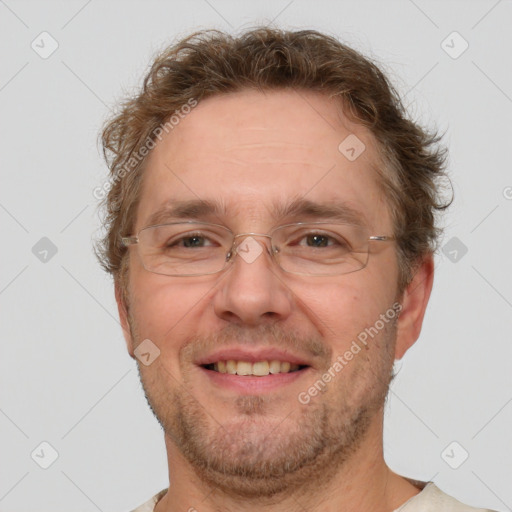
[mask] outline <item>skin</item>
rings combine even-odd
[[[140,375],[149,403],[164,428],[171,484],[168,492],[156,507],[156,512],[199,511],[373,511],[390,512],[420,491],[407,480],[391,471],[384,462],[382,444],[383,405],[395,359],[401,358],[419,335],[432,284],[433,266],[431,255],[424,258],[408,288],[400,295],[395,243],[372,243],[368,266],[359,272],[331,277],[306,277],[283,273],[265,252],[250,264],[239,257],[223,273],[198,277],[167,277],[146,271],[139,260],[137,246],[130,248],[128,304],[123,301],[121,290],[116,284],[116,297],[127,346],[132,358],[137,345],[147,337],[160,349],[160,355],[150,366],[139,365]],[[148,217],[169,199],[207,199],[225,203],[227,212],[200,220],[224,224],[235,233],[268,233],[274,226],[306,219],[276,217],[271,206],[302,197],[321,203],[343,201],[359,212],[373,235],[393,234],[391,218],[374,170],[378,163],[376,144],[370,132],[346,119],[335,102],[317,93],[288,91],[268,92],[245,91],[204,100],[154,148],[149,157],[133,234],[148,224]],[[307,374],[275,391],[245,395],[214,385],[193,362],[195,357],[232,344],[285,348],[306,357],[311,366]],[[378,333],[306,406],[296,399],[329,369],[337,356],[345,353],[359,333],[373,324],[398,300],[402,306],[401,315]],[[338,151],[338,145],[352,133],[367,145],[363,154],[352,163]]]

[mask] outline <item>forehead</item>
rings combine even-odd
[[[144,173],[141,197],[137,217],[137,225],[140,230],[159,209],[175,201],[202,200],[220,204],[216,214],[225,215],[232,222],[245,221],[252,224],[276,221],[279,211],[286,211],[286,205],[301,199],[320,204],[343,204],[360,213],[369,227],[387,226],[389,220],[376,172],[379,162],[376,141],[367,129],[350,121],[343,115],[339,103],[317,93],[289,90],[264,92],[250,90],[210,98],[201,102],[187,115],[158,143],[149,156]]]

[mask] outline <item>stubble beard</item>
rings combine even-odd
[[[394,342],[396,338],[396,324],[392,321],[372,341],[373,346],[361,351],[350,364],[356,364],[348,378],[344,375],[345,368],[328,384],[327,391],[312,398],[309,404],[303,405],[298,402],[289,403],[279,411],[280,418],[269,418],[268,410],[272,408],[272,398],[267,395],[239,396],[234,403],[236,421],[229,423],[222,421],[222,413],[209,411],[208,404],[201,404],[188,390],[189,386],[185,375],[180,386],[161,364],[156,372],[150,372],[139,363],[139,373],[148,403],[167,436],[191,466],[200,480],[212,488],[232,497],[242,499],[272,500],[278,496],[292,493],[308,495],[311,490],[317,491],[327,485],[343,465],[355,455],[366,437],[369,427],[382,410],[392,376]],[[137,333],[131,321],[132,335]],[[323,372],[319,372],[314,380],[319,379]],[[331,356],[325,369],[332,364]],[[264,339],[275,339],[267,334]],[[323,398],[330,394],[328,401]],[[271,330],[274,335],[279,331]]]

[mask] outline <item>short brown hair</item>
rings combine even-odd
[[[422,128],[409,118],[397,92],[376,64],[334,38],[311,30],[291,31],[262,27],[234,36],[213,30],[197,32],[165,50],[155,60],[143,83],[140,93],[122,103],[119,112],[106,125],[102,133],[103,152],[111,173],[109,190],[103,202],[105,235],[97,244],[96,252],[104,269],[113,275],[125,293],[126,251],[119,238],[132,234],[146,158],[140,158],[141,148],[150,141],[154,146],[157,132],[183,105],[209,97],[247,89],[272,90],[289,88],[316,91],[339,99],[346,116],[369,129],[377,140],[384,171],[380,171],[380,180],[389,204],[397,240],[399,269],[399,289],[403,290],[410,280],[417,264],[425,255],[434,251],[441,231],[436,224],[436,212],[444,209],[450,204],[441,200],[439,180],[445,177],[446,150],[439,144],[441,137]]]

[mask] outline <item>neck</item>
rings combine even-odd
[[[341,464],[334,460],[329,468],[323,466],[317,473],[318,477],[306,487],[266,499],[246,500],[210,487],[198,477],[193,468],[180,453],[171,439],[166,436],[166,443],[171,485],[167,493],[156,506],[155,512],[169,512],[188,511],[215,512],[219,510],[236,510],[240,512],[302,512],[306,510],[313,512],[354,512],[362,510],[371,510],[377,512],[391,512],[420,491],[407,480],[392,472],[384,462],[382,444],[382,414],[377,416],[370,427],[364,440],[352,456]]]

